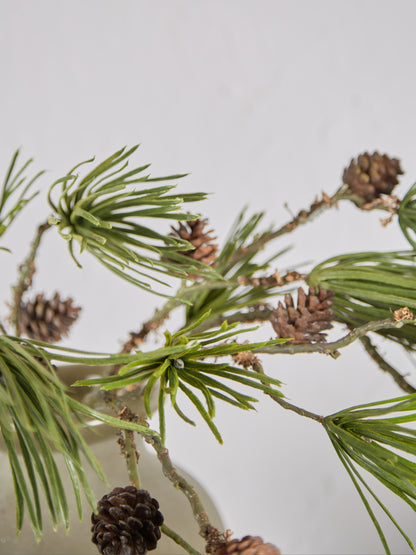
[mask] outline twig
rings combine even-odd
[[[118,442],[121,448],[121,452],[125,459],[130,482],[133,485],[138,489],[141,489],[138,467],[138,463],[139,455],[134,440],[134,432],[130,430],[121,430],[120,428]],[[126,421],[133,421],[136,419],[136,415],[125,405],[118,413],[119,418]]]
[[[5,334],[6,336],[7,332],[2,323],[0,321],[0,329],[1,333]]]
[[[164,523],[161,527],[161,531],[167,536],[169,537],[179,545],[188,553],[192,555],[202,555],[197,551],[187,542],[181,536],[171,529],[165,524]]]
[[[13,288],[13,296],[12,319],[16,332],[16,336],[20,336],[20,326],[18,320],[18,313],[21,303],[23,295],[31,285],[35,271],[35,266],[34,262],[41,240],[43,233],[52,226],[46,221],[38,227],[37,232],[33,241],[31,244],[29,253],[27,257],[19,267],[19,275],[17,283]]]
[[[158,435],[153,436],[143,435],[144,440],[154,448],[161,463],[163,473],[173,484],[176,488],[181,490],[186,496],[191,506],[194,515],[200,529],[200,535],[205,539],[213,528],[210,522],[208,516],[200,498],[191,484],[181,475],[176,470],[169,456],[169,452],[162,442]],[[148,427],[147,421],[133,413],[127,406],[121,404],[120,400],[111,396],[106,400],[118,411],[118,415],[125,420],[139,423],[143,426]]]
[[[360,198],[350,192],[348,186],[342,185],[331,198],[323,192],[322,199],[314,201],[308,209],[299,211],[297,215],[292,218],[292,220],[273,232],[266,232],[257,238],[249,245],[238,250],[231,259],[228,267],[232,267],[235,263],[244,258],[249,254],[262,250],[266,243],[274,239],[285,234],[293,231],[299,226],[307,223],[324,211],[337,205],[340,200],[350,200],[356,203],[360,203]]]
[[[416,393],[416,389],[411,385],[407,382],[403,375],[401,374],[384,359],[379,353],[375,345],[371,341],[368,337],[364,336],[359,338],[366,351],[372,359],[376,362],[380,369],[390,374],[398,386],[404,391],[409,394]]]
[[[143,439],[153,446],[161,463],[164,475],[172,482],[174,486],[182,491],[187,498],[191,506],[195,518],[200,528],[200,534],[203,538],[207,537],[212,527],[205,509],[200,499],[193,486],[182,476],[175,469],[169,456],[169,452],[163,444],[158,436],[154,436],[150,438],[147,436]]]
[[[322,424],[324,420],[324,417],[301,408],[294,405],[285,400],[281,397],[274,395],[268,392],[267,395],[284,408],[292,411],[301,416],[309,418]],[[262,365],[258,359],[254,361],[252,366],[255,371],[261,374],[265,374]]]
[[[328,343],[293,343],[289,342],[284,344],[261,347],[252,351],[258,353],[270,353],[274,354],[278,353],[285,354],[310,353],[320,353],[327,354],[335,358],[340,357],[339,349],[344,348],[368,333],[384,329],[399,328],[406,324],[415,324],[416,320],[412,319],[398,319],[394,317],[383,320],[369,322],[350,331],[347,335],[336,341]]]
[[[143,324],[138,332],[130,332],[130,339],[125,342],[122,347],[120,353],[129,353],[136,348],[146,340],[147,336],[151,331],[155,331],[162,325],[169,315],[172,310],[181,304],[177,298],[170,298],[162,308],[156,310],[150,319],[143,323]],[[181,293],[178,290],[178,295]]]

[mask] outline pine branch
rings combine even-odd
[[[254,349],[253,352],[275,354],[319,353],[326,354],[336,358],[340,355],[339,350],[349,345],[358,339],[371,332],[376,332],[382,330],[399,329],[405,325],[411,324],[415,324],[416,320],[412,318],[404,318],[394,317],[376,321],[372,321],[356,328],[340,339],[333,342],[295,344],[287,343],[280,345],[266,346]]]
[[[148,291],[166,296],[156,291],[143,278],[152,280],[156,284],[168,286],[158,275],[186,278],[193,273],[200,275],[215,274],[214,270],[202,263],[180,254],[194,247],[183,239],[160,233],[145,225],[148,218],[182,221],[196,220],[197,215],[182,211],[182,203],[199,201],[206,198],[205,193],[180,194],[176,195],[168,194],[175,186],[169,185],[147,188],[134,188],[153,182],[175,180],[185,176],[185,174],[154,178],[144,172],[149,168],[148,164],[123,173],[130,157],[137,149],[138,145],[128,149],[121,149],[102,162],[81,178],[74,172],[82,165],[94,161],[90,160],[77,165],[65,176],[54,182],[49,191],[48,200],[55,214],[48,219],[50,223],[57,226],[60,234],[67,240],[70,253],[76,264],[81,267],[74,253],[74,242],[79,243],[81,253],[85,250],[95,257],[100,263],[120,277]],[[58,185],[62,191],[57,200],[53,198]]]
[[[186,496],[191,506],[193,514],[200,528],[200,535],[205,539],[212,527],[205,508],[199,496],[192,485],[181,475],[177,471],[170,458],[168,449],[163,445],[159,437],[144,437],[145,441],[151,445],[155,450],[162,467],[163,473],[172,483],[176,489],[180,489]]]

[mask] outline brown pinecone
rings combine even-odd
[[[398,175],[404,174],[400,166],[400,161],[385,154],[381,156],[377,151],[370,155],[366,152],[357,157],[357,160],[352,159],[350,165],[344,170],[343,177],[343,182],[348,185],[351,191],[361,197],[367,202],[372,202],[382,194],[390,195],[395,185],[398,185]]]
[[[261,537],[245,536],[241,540],[235,539],[227,541],[224,545],[217,550],[216,555],[279,555],[281,554],[280,550],[270,543],[264,543]]]
[[[135,486],[115,487],[110,494],[105,495],[98,503],[98,514],[93,513],[91,519],[93,525],[91,529],[93,534],[92,542],[96,544],[100,553],[107,555],[145,555],[147,551],[155,549],[161,536],[160,527],[163,523],[163,517],[158,509],[159,505],[156,499],[152,498],[147,490],[137,490]]]
[[[202,219],[198,218],[198,219],[184,223],[180,222],[178,228],[172,227],[172,235],[190,242],[196,249],[191,250],[181,251],[182,254],[202,263],[208,265],[215,261],[218,249],[218,245],[213,242],[216,238],[212,236],[213,230],[206,231],[207,219]]]
[[[309,291],[307,295],[301,286],[298,289],[298,294],[297,305],[295,309],[293,298],[290,294],[284,295],[285,306],[280,300],[277,308],[273,310],[269,318],[276,333],[278,338],[294,338],[294,343],[299,343],[325,340],[326,334],[321,332],[326,329],[333,328],[331,323],[334,313],[331,307],[333,303],[333,291],[321,289],[319,285],[317,292],[314,287],[309,287]]]
[[[69,329],[78,317],[78,314],[81,309],[72,305],[73,301],[71,298],[62,301],[57,291],[51,300],[45,299],[43,294],[38,294],[33,301],[25,302],[20,305],[18,313],[18,321],[21,332],[29,338],[50,343],[54,343],[60,341],[62,337],[68,333]]]

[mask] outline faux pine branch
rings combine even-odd
[[[415,351],[416,269],[416,209],[414,185],[401,199],[392,194],[402,172],[399,160],[376,152],[360,154],[344,170],[342,183],[332,196],[325,194],[280,227],[261,229],[264,213],[240,212],[226,239],[218,242],[199,203],[207,196],[203,193],[182,194],[176,187],[184,175],[151,178],[148,164],[130,167],[138,146],[119,150],[97,165],[92,158],[75,166],[48,186],[43,223],[36,229],[14,285],[10,318],[0,322],[0,425],[16,496],[17,532],[27,517],[38,541],[45,526],[69,525],[69,505],[71,494],[82,519],[81,496],[85,494],[93,511],[92,541],[103,555],[142,555],[156,548],[162,533],[176,542],[186,553],[199,553],[188,541],[164,522],[163,507],[142,486],[135,434],[141,435],[155,450],[167,480],[185,494],[209,554],[278,555],[279,549],[257,537],[232,538],[231,532],[214,528],[197,492],[174,468],[166,444],[170,426],[165,409],[168,402],[178,417],[194,427],[204,422],[218,440],[222,442],[215,406],[224,402],[238,409],[251,410],[267,395],[281,407],[322,425],[375,526],[386,553],[390,553],[388,541],[373,507],[381,508],[414,551],[412,539],[368,483],[369,474],[416,511],[416,466],[411,457],[416,454],[416,396],[414,387],[379,352],[372,338],[378,334],[409,352]],[[58,292],[31,291],[39,244],[57,231],[79,269],[86,254],[95,256],[106,269],[135,285],[139,296],[151,292],[167,297],[151,318],[129,332],[119,353],[96,353],[57,345],[81,314],[73,298],[65,299]],[[336,358],[357,339],[368,354],[407,395],[382,401],[370,398],[367,404],[341,410],[327,417],[289,402],[270,357],[266,366],[261,361],[262,352],[275,356],[320,353]],[[333,256],[305,273],[294,267],[281,273],[276,265],[286,249],[278,239],[344,202],[353,202],[360,211],[381,210],[390,213],[383,226],[396,219],[410,245],[409,250],[358,252]],[[81,432],[94,419],[118,431],[118,444],[126,462],[126,483],[97,500],[88,480],[87,466],[106,479]],[[33,190],[44,172],[29,176],[30,161],[20,166],[18,152],[13,156],[0,192],[0,235],[5,237],[23,209],[38,192]],[[61,381],[59,369],[66,362],[107,369],[103,375],[78,381],[68,390]],[[128,406],[132,392],[142,399],[149,419],[152,415],[152,394],[157,396],[158,429],[154,430]],[[101,412],[75,395],[78,386],[98,388],[108,410]],[[55,460],[56,453],[63,455],[73,491],[66,491]],[[145,344],[150,335],[161,328],[165,339],[153,350]],[[175,309],[182,311],[183,322],[179,329],[172,329],[168,316]],[[172,220],[171,232],[160,233],[159,220]],[[330,331],[335,321],[346,328],[338,338]],[[249,334],[257,328],[265,339],[252,343]],[[50,522],[42,516],[41,499],[46,500]],[[272,255],[261,256],[267,244]],[[184,206],[192,202],[192,214]],[[7,265],[7,252],[0,253]]]

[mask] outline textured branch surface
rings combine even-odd
[[[35,265],[35,259],[43,234],[51,227],[49,223],[45,222],[39,226],[34,239],[31,245],[29,253],[27,257],[19,268],[19,275],[17,283],[13,288],[13,300],[12,319],[16,331],[16,335],[20,335],[20,328],[18,316],[18,312],[22,301],[23,294],[30,288],[36,268]]]
[[[265,346],[252,350],[257,353],[282,353],[286,354],[309,353],[315,352],[330,355],[336,359],[339,355],[339,349],[344,348],[368,333],[385,329],[400,328],[406,324],[415,324],[416,322],[414,319],[403,319],[399,317],[395,317],[382,320],[369,322],[361,326],[356,328],[340,339],[336,341],[328,343],[302,344],[298,344],[290,342],[281,345]]]

